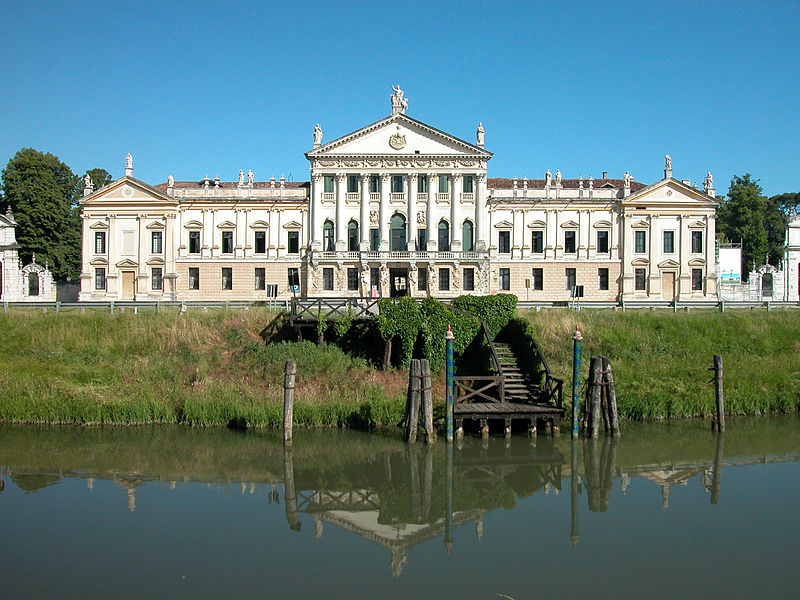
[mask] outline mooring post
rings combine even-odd
[[[446,491],[445,537],[444,542],[447,554],[449,554],[453,544],[453,538],[452,534],[453,526],[453,506],[454,484],[454,467],[453,444],[451,443],[446,445]],[[451,437],[448,441],[452,441]]]
[[[421,381],[420,394],[422,401],[424,417],[424,424],[426,431],[426,442],[433,445],[436,441],[436,436],[433,423],[433,405],[431,383],[430,365],[428,359],[420,359],[420,369]]]
[[[406,415],[406,423],[404,433],[404,442],[412,443],[416,442],[419,416],[420,386],[420,363],[419,359],[412,359],[409,371],[409,377],[407,394]]]
[[[295,383],[296,366],[294,360],[288,359],[285,363],[284,396],[284,444],[291,444],[292,440],[293,418],[293,398]]]
[[[605,373],[605,379],[609,408],[611,423],[611,432],[614,437],[620,437],[621,435],[614,379],[610,362],[607,357],[603,357],[603,370]]]
[[[581,344],[583,337],[577,325],[573,338],[573,368],[572,391],[572,438],[577,438],[579,433],[579,387],[581,356]]]
[[[601,404],[602,360],[598,357],[591,357],[591,379],[592,383],[591,394],[591,438],[597,438],[599,434],[599,428],[601,417]]]
[[[716,412],[715,427],[717,431],[724,432],[725,428],[724,403],[723,384],[723,368],[721,355],[714,355],[714,366],[708,370],[714,370],[715,397],[716,401]]]
[[[447,381],[446,385],[447,405],[446,430],[446,436],[447,442],[452,443],[454,435],[453,429],[454,421],[454,375],[453,344],[455,337],[449,324],[447,330],[445,337],[446,343],[446,363]]]
[[[578,442],[574,435],[571,445],[571,455],[570,468],[571,472],[570,483],[571,522],[571,528],[570,537],[574,550],[579,539],[578,524],[578,506],[579,484],[578,451]]]

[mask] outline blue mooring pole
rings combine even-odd
[[[453,348],[454,335],[449,324],[445,337],[447,357],[446,359],[447,381],[446,385],[447,401],[446,434],[446,441],[452,443],[454,438],[454,400],[453,396],[454,390],[454,371]]]
[[[579,434],[579,423],[578,419],[579,407],[579,385],[580,375],[581,353],[581,342],[583,338],[577,326],[573,338],[574,342],[573,361],[572,399],[572,438],[577,438]]]

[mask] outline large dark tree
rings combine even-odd
[[[762,189],[749,173],[741,177],[734,175],[726,198],[722,201],[718,213],[718,230],[725,238],[734,243],[742,242],[742,273],[745,278],[754,264],[759,265],[764,263],[768,250],[768,240],[764,222],[767,200],[762,195]]]
[[[60,280],[74,279],[80,274],[80,219],[77,203],[82,185],[69,167],[52,154],[40,152],[31,148],[23,148],[11,158],[2,173],[3,206],[10,206],[18,224],[16,235],[22,261],[27,263],[35,252],[37,264],[48,263],[55,277]]]

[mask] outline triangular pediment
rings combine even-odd
[[[657,265],[659,269],[675,269],[679,268],[680,264],[675,261],[670,259],[660,263]]]
[[[561,228],[566,228],[573,229],[578,228],[578,224],[574,221],[570,220],[560,225]]]
[[[137,267],[138,265],[139,264],[129,259],[125,259],[115,264],[117,268],[130,268]]]
[[[716,199],[709,196],[704,192],[671,178],[667,178],[650,185],[623,199],[621,203],[623,207],[631,207],[631,205],[646,205],[649,210],[658,209],[666,207],[672,207],[686,209],[715,209],[718,205]]]
[[[647,228],[649,227],[649,223],[643,220],[638,221],[631,224],[631,228],[641,229],[642,228]]]
[[[284,230],[285,229],[301,229],[302,225],[294,220],[283,225]]]
[[[497,228],[508,229],[513,228],[513,224],[510,222],[505,220],[500,222],[499,222],[493,227]]]
[[[469,157],[486,160],[493,156],[490,152],[400,113],[398,113],[320,146],[306,153],[306,158],[323,160],[326,157],[370,156],[415,158],[425,156]]]
[[[174,207],[178,205],[177,201],[159,190],[139,180],[129,176],[125,176],[80,199],[80,205],[87,208],[96,206],[119,205],[144,205],[149,208],[154,208],[159,206],[168,207]]]
[[[222,222],[217,225],[217,228],[222,229],[235,229],[236,225],[232,222],[228,220]]]

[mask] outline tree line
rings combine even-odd
[[[23,147],[8,162],[2,173],[0,188],[0,206],[4,212],[10,208],[18,225],[16,235],[21,260],[26,265],[35,254],[38,264],[47,263],[58,281],[76,281],[81,271],[81,228],[79,200],[83,194],[84,175],[89,174],[94,190],[112,182],[112,176],[103,168],[90,169],[83,175],[77,175],[55,155]],[[778,194],[771,197],[764,196],[759,181],[748,174],[741,176],[733,175],[727,195],[716,199],[720,202],[717,219],[717,233],[721,241],[742,244],[742,273],[745,279],[754,262],[757,266],[767,262],[777,266],[783,258],[785,233],[789,220],[800,211],[800,192]]]

